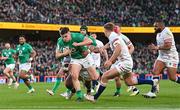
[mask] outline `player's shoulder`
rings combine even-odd
[[[73,38],[75,37],[84,36],[80,33],[71,33],[71,37]]]
[[[28,46],[28,47],[32,45],[28,43],[25,43],[24,46]]]

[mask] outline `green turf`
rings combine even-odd
[[[23,85],[25,84],[21,84],[19,88],[16,90],[12,88],[8,88],[7,85],[0,85],[0,108],[11,108],[9,109],[16,108],[20,109],[29,108],[50,108],[48,109],[55,108],[84,108],[82,109],[97,108],[99,109],[104,108],[109,109],[113,108],[132,109],[140,109],[147,108],[151,109],[156,108],[162,109],[160,108],[180,108],[180,85],[174,83],[167,80],[160,82],[160,93],[159,93],[157,98],[155,99],[146,99],[140,95],[143,93],[148,92],[149,89],[150,91],[150,86],[147,85],[143,86],[138,86],[138,87],[141,91],[139,95],[134,97],[130,97],[128,92],[127,94],[126,91],[127,87],[123,85],[122,92],[121,90],[122,94],[120,97],[114,97],[112,96],[114,92],[115,89],[114,82],[110,82],[108,85],[107,89],[105,91],[96,103],[92,103],[87,101],[81,102],[77,102],[75,101],[76,97],[75,95],[71,100],[66,100],[62,97],[59,94],[65,91],[64,85],[61,85],[61,86],[55,96],[50,96],[46,93],[46,89],[52,87],[54,83],[38,83],[32,84],[33,86],[36,90],[36,92],[32,94],[26,94],[27,90],[27,88]]]

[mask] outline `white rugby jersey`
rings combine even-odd
[[[174,37],[172,33],[169,29],[169,28],[166,27],[162,32],[157,34],[156,39],[158,47],[159,46],[163,46],[165,42],[172,42],[172,44],[170,50],[159,50],[158,53],[159,51],[159,56],[163,56],[168,57],[178,56],[178,54],[175,44]]]
[[[132,60],[132,58],[130,54],[127,46],[123,40],[119,35],[114,32],[111,32],[111,33],[108,39],[109,39],[109,43],[112,50],[113,51],[114,51],[114,47],[118,44],[120,44],[121,48],[121,52],[118,58],[118,60],[123,61],[121,62],[126,61],[134,62]]]
[[[101,61],[101,57],[100,53],[95,53],[93,52],[92,54],[96,67],[100,67]],[[104,46],[104,45],[101,41],[96,39],[97,48],[98,47],[100,48]]]
[[[120,36],[123,40],[127,46],[133,45],[132,44],[132,43],[128,37],[121,33]]]

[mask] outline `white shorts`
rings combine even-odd
[[[177,68],[179,63],[179,59],[178,56],[174,57],[158,56],[157,60],[161,61],[166,64],[164,65],[167,67]]]
[[[70,64],[75,64],[82,65],[84,69],[85,68],[88,68],[94,66],[95,67],[94,61],[91,54],[88,54],[85,58],[79,59],[75,59],[71,58],[71,60]]]
[[[20,64],[19,67],[19,71],[23,70],[24,71],[28,72],[29,71],[31,67],[31,63],[22,63],[24,64]]]
[[[126,62],[117,61],[111,66],[111,70],[112,68],[116,68],[118,71],[120,75],[126,75],[124,74],[128,73],[132,72],[133,64],[132,62],[124,61]]]
[[[10,64],[6,65],[6,68],[11,68],[9,69],[14,70],[15,66],[15,64]]]

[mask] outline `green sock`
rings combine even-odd
[[[79,98],[83,98],[83,92],[82,94],[81,90],[78,90],[76,93],[77,97]]]
[[[67,92],[68,94],[72,92],[71,91],[70,89],[67,89]]]
[[[122,88],[119,87],[117,88],[116,89],[116,93],[120,93],[120,89]]]
[[[29,90],[32,89],[32,86],[30,85],[28,86]]]
[[[57,78],[52,90],[53,92],[54,93],[55,93],[59,86],[61,81],[61,78]]]

